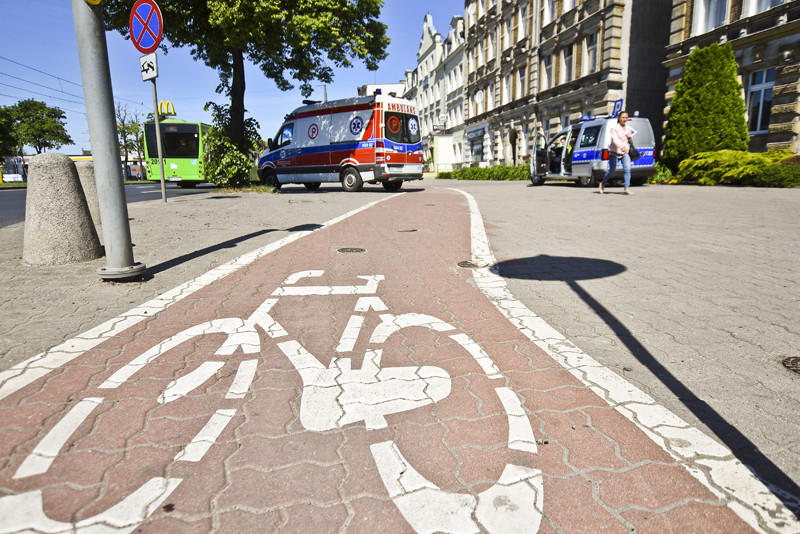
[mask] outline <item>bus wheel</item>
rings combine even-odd
[[[350,192],[355,192],[360,191],[363,185],[363,181],[358,171],[352,167],[346,169],[342,177],[342,186],[345,191]]]
[[[321,183],[319,182],[307,182],[303,184],[307,190],[312,191],[316,190],[320,187]]]
[[[386,191],[395,192],[400,190],[403,183],[402,179],[397,181],[383,181],[382,184],[383,187]]]

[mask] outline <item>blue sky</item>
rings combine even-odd
[[[63,146],[57,152],[79,154],[81,150],[91,148],[86,118],[76,40],[70,0],[0,0],[4,28],[0,32],[0,106],[11,105],[22,99],[33,98],[65,111],[68,131],[75,145]],[[333,83],[327,87],[328,99],[356,96],[357,87],[372,83],[393,83],[402,79],[406,70],[414,68],[425,15],[431,13],[437,31],[446,37],[452,16],[463,15],[464,0],[385,0],[381,20],[388,25],[388,34],[391,39],[387,57],[375,73],[356,63],[353,68],[337,70]],[[159,100],[173,101],[178,118],[210,122],[210,116],[202,110],[205,102],[227,103],[227,97],[214,92],[219,80],[216,71],[192,59],[187,49],[171,49],[168,54],[158,51],[159,73],[157,88]],[[154,110],[151,82],[143,82],[139,70],[139,53],[131,42],[116,32],[107,32],[106,36],[114,97],[132,112],[137,112],[143,117]],[[301,104],[303,98],[297,90],[282,92],[251,64],[246,71],[245,105],[250,115],[260,122],[262,139],[274,135],[284,115]],[[322,98],[323,88],[320,84],[311,98]]]

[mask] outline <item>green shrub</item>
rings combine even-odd
[[[438,179],[452,179],[453,175],[453,171],[448,171],[450,172],[441,172],[435,177]]]
[[[669,168],[657,161],[656,165],[656,175],[650,178],[650,183],[665,184],[670,184],[679,183],[681,180],[681,176],[673,173]]]
[[[761,173],[754,181],[753,185],[763,187],[800,187],[800,162],[795,161],[799,158],[795,157],[782,161],[778,164],[766,166]]]
[[[452,174],[452,179],[463,180],[478,180],[501,181],[516,181],[529,179],[529,169],[528,165],[507,166],[508,165],[498,165],[491,167],[469,167],[456,170]]]
[[[737,66],[733,51],[729,43],[721,46],[715,43],[707,47],[694,49],[688,58],[683,76],[676,86],[665,130],[665,139],[661,162],[673,172],[678,171],[680,162],[697,153],[724,150],[747,150],[749,137],[745,116],[745,103],[742,97],[742,87],[737,78]]]
[[[792,152],[785,150],[760,153],[752,153],[744,151],[722,150],[718,151],[699,153],[681,162],[678,170],[684,181],[691,181],[706,185],[730,184],[735,185],[758,185],[769,186],[764,183],[764,174],[768,168],[782,165],[781,161],[793,156]],[[792,173],[793,166],[798,164],[790,163],[786,165],[789,170],[778,169],[769,171],[771,182],[780,181]],[[770,185],[776,187],[781,185]]]

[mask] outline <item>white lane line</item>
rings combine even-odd
[[[0,373],[0,400],[12,394],[43,376],[71,361],[107,340],[113,338],[129,328],[153,316],[190,295],[277,250],[312,233],[331,226],[396,196],[389,195],[332,219],[312,230],[300,231],[232,260],[133,309],[51,349],[17,364],[7,370]]]
[[[503,378],[498,367],[488,354],[473,340],[465,334],[458,334],[449,336],[467,350],[473,357],[490,379],[496,379]]]
[[[635,424],[649,437],[675,459],[682,463],[689,473],[702,483],[715,495],[722,493],[727,497],[729,507],[757,532],[800,532],[800,523],[782,501],[725,447],[683,421],[646,394],[586,354],[519,301],[508,289],[504,279],[497,273],[496,260],[491,250],[477,203],[471,195],[457,189],[451,189],[466,197],[471,214],[472,255],[474,264],[490,266],[472,270],[478,287],[520,332],[623,415]]]
[[[234,380],[225,397],[227,399],[239,399],[244,398],[252,382],[257,368],[258,360],[247,360],[240,363]]]
[[[103,399],[99,398],[85,398],[76,404],[44,437],[18,468],[13,478],[18,479],[40,474],[46,472],[68,439]]]
[[[339,343],[335,349],[336,352],[348,352],[352,351],[362,328],[365,320],[364,316],[353,315],[349,319],[347,324],[341,336]]]
[[[161,404],[166,404],[183,397],[204,383],[220,369],[225,363],[210,361],[203,363],[195,370],[171,382],[163,392],[159,396],[157,401]]]
[[[509,425],[509,436],[508,440],[510,449],[525,451],[537,454],[538,449],[531,425],[528,416],[525,412],[517,395],[509,387],[500,387],[495,390],[503,405],[508,417]]]
[[[200,461],[205,454],[215,442],[235,414],[236,409],[220,409],[213,414],[207,423],[185,448],[173,458],[177,461],[183,461],[196,462]]]

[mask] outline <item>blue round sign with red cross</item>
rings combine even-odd
[[[163,21],[161,12],[157,4],[152,0],[137,0],[134,5],[131,12],[129,22],[130,35],[134,45],[141,53],[146,54],[154,52],[160,44],[163,33]]]

